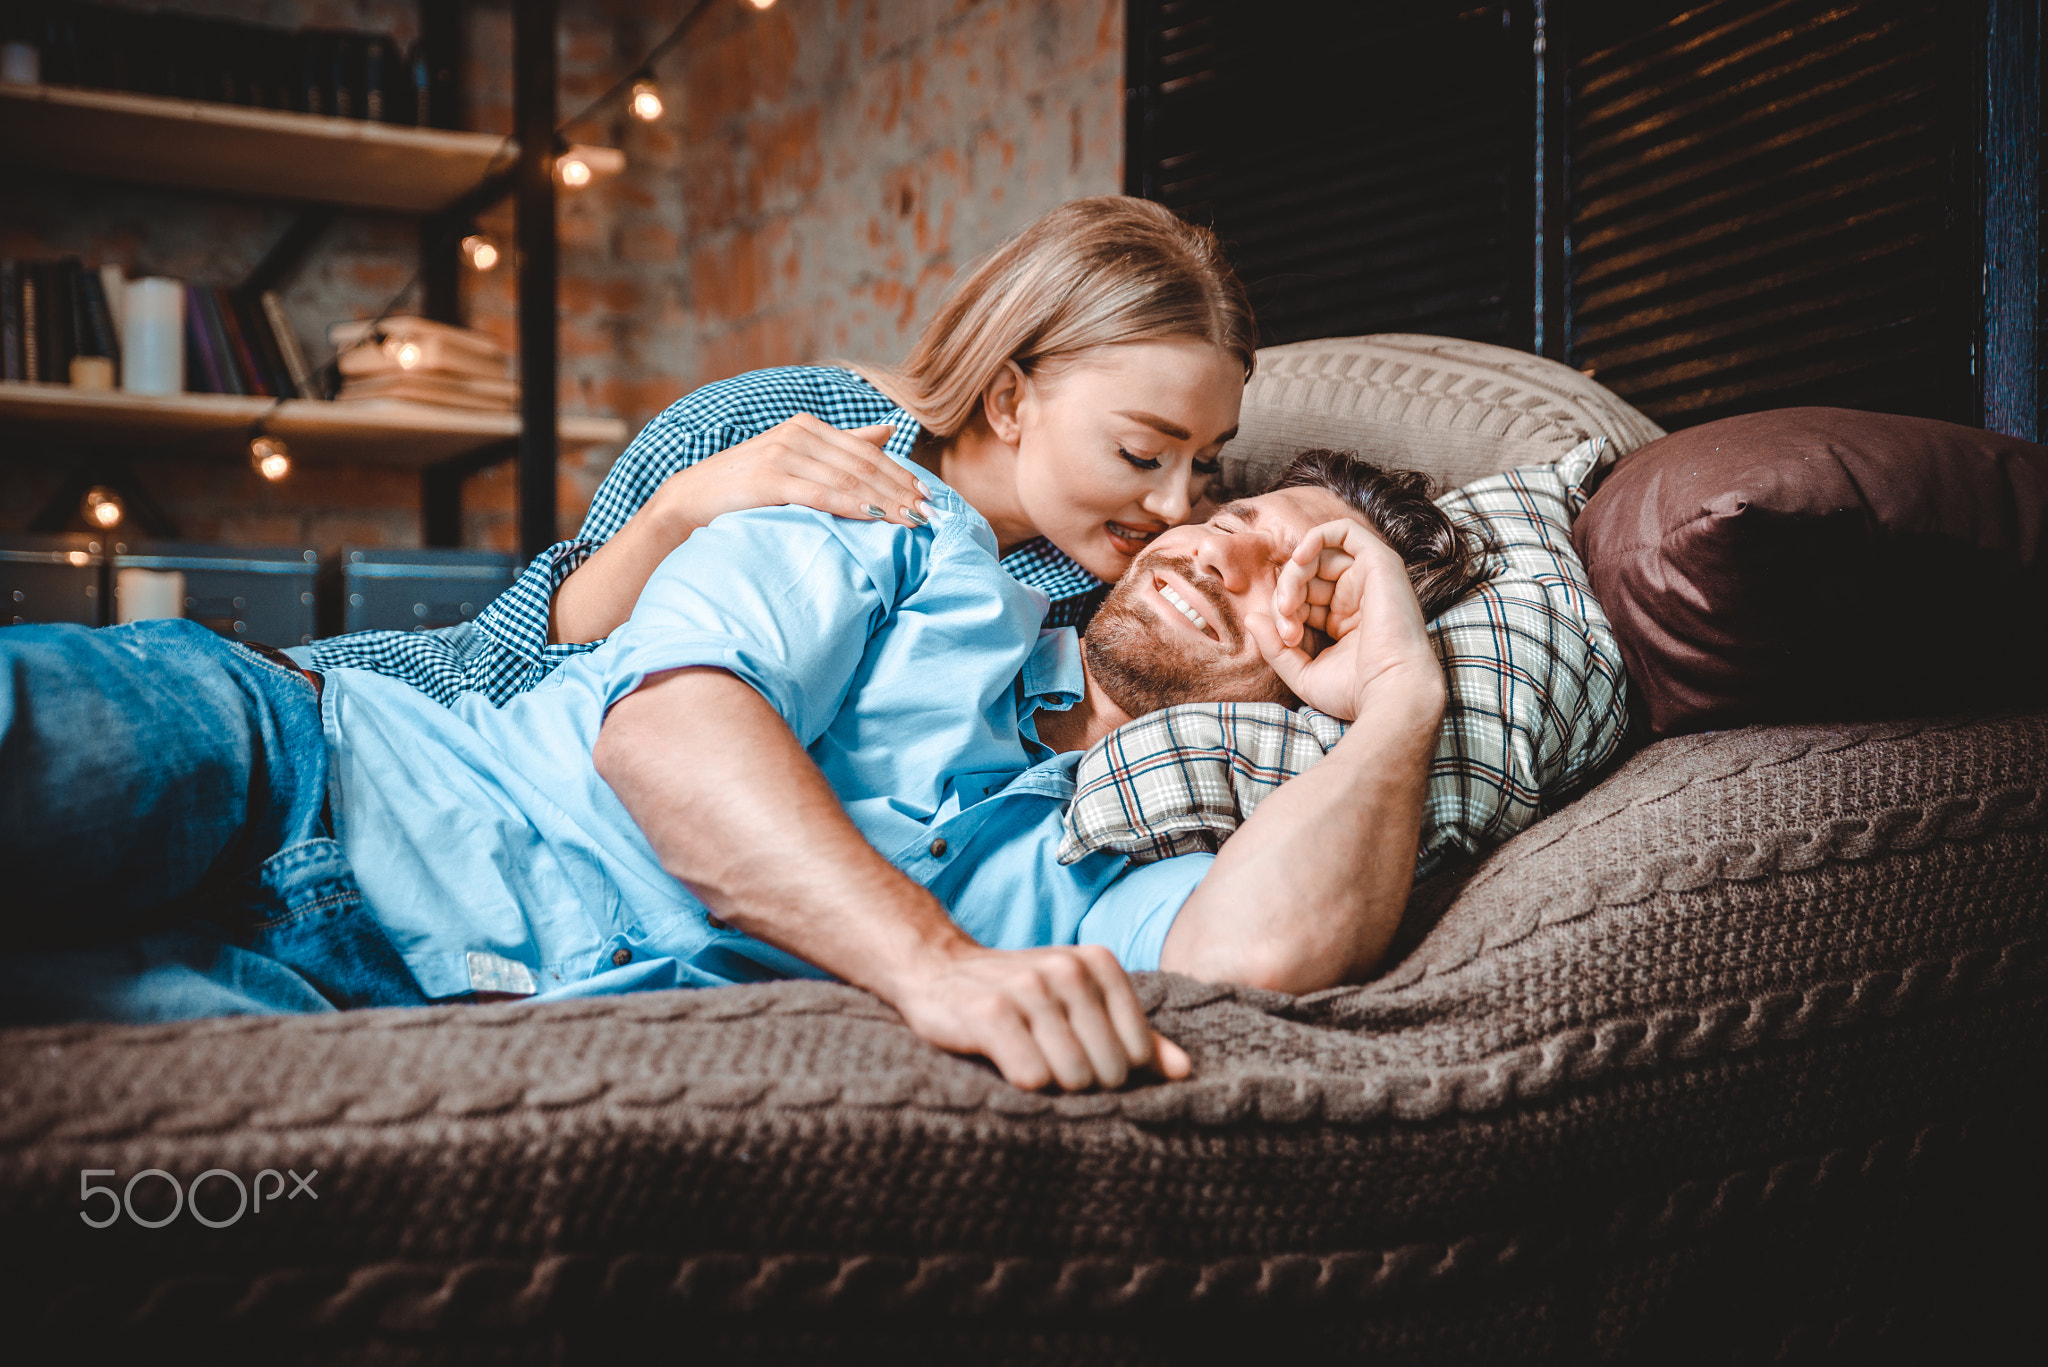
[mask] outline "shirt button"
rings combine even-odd
[[[944,856],[948,847],[945,839],[941,837],[933,840],[929,848],[931,856],[936,858]]]
[[[613,952],[611,959],[613,965],[622,967],[631,962],[633,952],[627,947],[620,947]]]

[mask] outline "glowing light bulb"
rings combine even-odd
[[[497,264],[500,258],[499,249],[489,238],[480,234],[472,234],[462,240],[461,247],[472,268],[480,272],[487,272]]]
[[[252,466],[263,479],[273,483],[283,480],[291,471],[291,462],[289,450],[283,442],[273,437],[259,436],[250,442],[250,454]]]
[[[88,523],[100,529],[110,529],[120,524],[125,516],[125,506],[119,495],[112,489],[105,486],[94,486],[85,494],[81,504],[81,512]]]
[[[760,11],[765,11],[773,6],[776,0],[747,0],[756,9]]]
[[[392,354],[400,368],[408,370],[415,368],[420,364],[423,354],[419,345],[415,342],[407,341],[401,343]]]
[[[659,118],[664,107],[653,79],[642,79],[634,82],[629,107],[632,114],[643,121],[651,122]]]
[[[580,188],[588,184],[592,178],[591,168],[586,162],[575,156],[569,155],[557,160],[557,172],[563,184],[571,188]]]

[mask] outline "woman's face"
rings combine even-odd
[[[1114,582],[1155,535],[1186,520],[1218,469],[1219,448],[1236,433],[1244,384],[1242,364],[1225,351],[1204,341],[1177,339],[1104,346],[1020,382],[1014,396],[1017,495],[1020,511],[1031,525],[1095,576]]]

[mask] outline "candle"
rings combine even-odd
[[[127,285],[122,328],[122,387],[129,392],[148,394],[177,394],[185,388],[184,321],[185,292],[181,281],[167,278],[149,277],[130,281]]]

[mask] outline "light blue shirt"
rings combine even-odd
[[[1102,852],[1062,867],[1055,857],[1078,754],[1055,754],[1035,738],[1034,712],[1070,708],[1084,689],[1078,638],[1070,628],[1039,631],[1048,600],[1002,570],[988,523],[928,474],[936,514],[929,530],[844,520],[794,507],[721,516],[669,555],[650,579],[627,625],[500,709],[473,693],[447,708],[392,677],[344,667],[327,673],[322,713],[331,754],[335,828],[370,904],[429,997],[502,989],[554,996],[829,974],[783,951],[713,922],[703,905],[670,875],[593,764],[592,752],[605,711],[657,672],[691,665],[724,668],[753,686],[786,720],[868,841],[906,875],[931,890],[976,941],[998,949],[1096,942],[1131,970],[1155,968],[1170,923],[1212,860],[1195,854],[1141,866]]]

